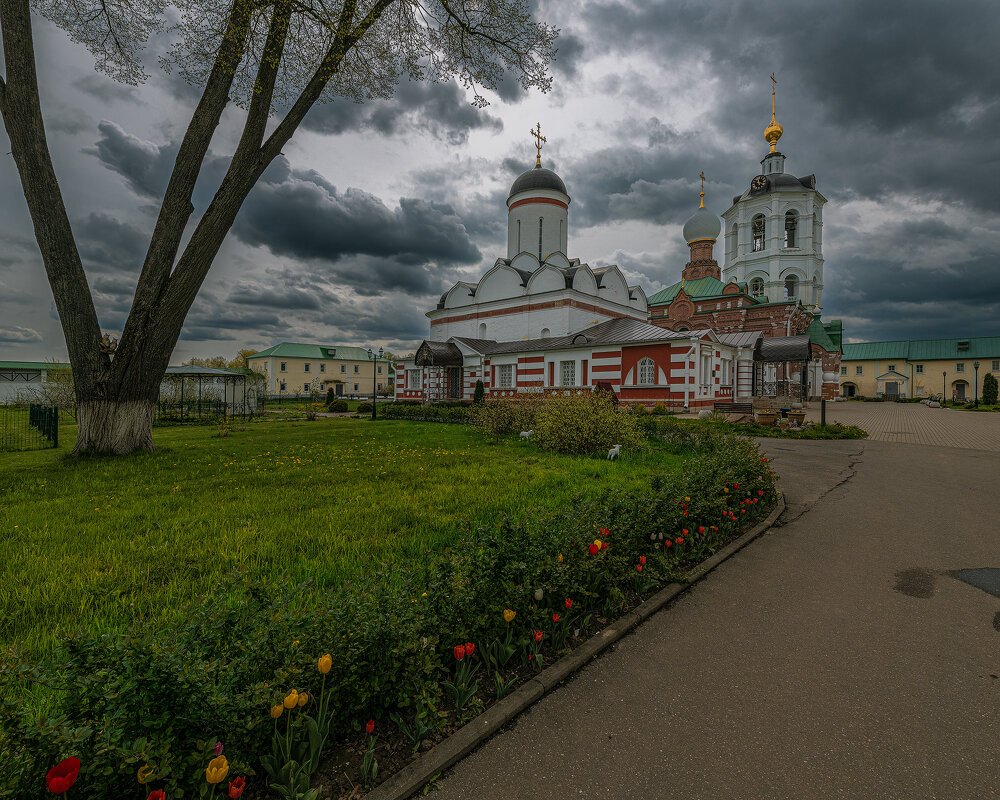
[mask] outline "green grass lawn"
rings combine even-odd
[[[230,436],[221,439],[215,426],[154,428],[155,452],[123,458],[74,459],[66,455],[75,439],[75,426],[62,423],[60,449],[0,455],[0,643],[47,647],[56,633],[84,626],[96,631],[110,630],[134,615],[170,615],[235,567],[263,576],[287,572],[298,579],[313,578],[321,586],[339,582],[376,561],[420,556],[423,551],[448,545],[465,523],[491,521],[504,513],[524,515],[539,507],[559,507],[582,491],[593,496],[604,490],[644,483],[654,474],[678,468],[681,459],[653,445],[646,452],[626,454],[618,462],[553,455],[514,439],[495,443],[463,425],[329,418],[311,422],[265,421],[244,425],[234,422]]]

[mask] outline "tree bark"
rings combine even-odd
[[[92,454],[96,453],[122,455],[144,450],[153,451],[152,428],[155,406],[155,400],[89,400],[77,405],[78,436],[72,455]]]

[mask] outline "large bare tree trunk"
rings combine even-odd
[[[78,437],[73,451],[74,455],[97,453],[123,454],[153,449],[152,430],[155,403],[147,400],[120,401],[116,400],[91,400],[80,404],[77,409]]]

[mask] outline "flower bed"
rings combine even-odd
[[[561,511],[525,520],[502,520],[468,530],[451,549],[403,567],[373,566],[362,578],[332,591],[311,594],[309,584],[256,583],[235,575],[172,624],[137,618],[123,636],[78,635],[62,640],[52,659],[41,663],[9,656],[0,667],[4,703],[0,716],[0,797],[36,798],[44,793],[46,771],[69,756],[81,761],[73,798],[135,797],[162,790],[171,798],[206,796],[221,785],[208,783],[223,773],[214,742],[225,744],[225,773],[246,778],[247,796],[264,796],[264,781],[292,786],[286,796],[309,797],[308,784],[323,784],[323,795],[348,796],[356,785],[373,785],[420,751],[469,721],[558,656],[766,516],[776,496],[772,471],[754,444],[738,438],[714,437],[684,473],[663,475],[641,491],[611,493],[598,500],[578,500]],[[41,715],[15,699],[20,685],[48,685],[56,699]]]

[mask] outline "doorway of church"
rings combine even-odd
[[[448,399],[461,399],[462,395],[462,367],[454,367],[448,369]]]
[[[894,381],[887,381],[885,384],[885,399],[894,401],[899,399],[899,383]]]

